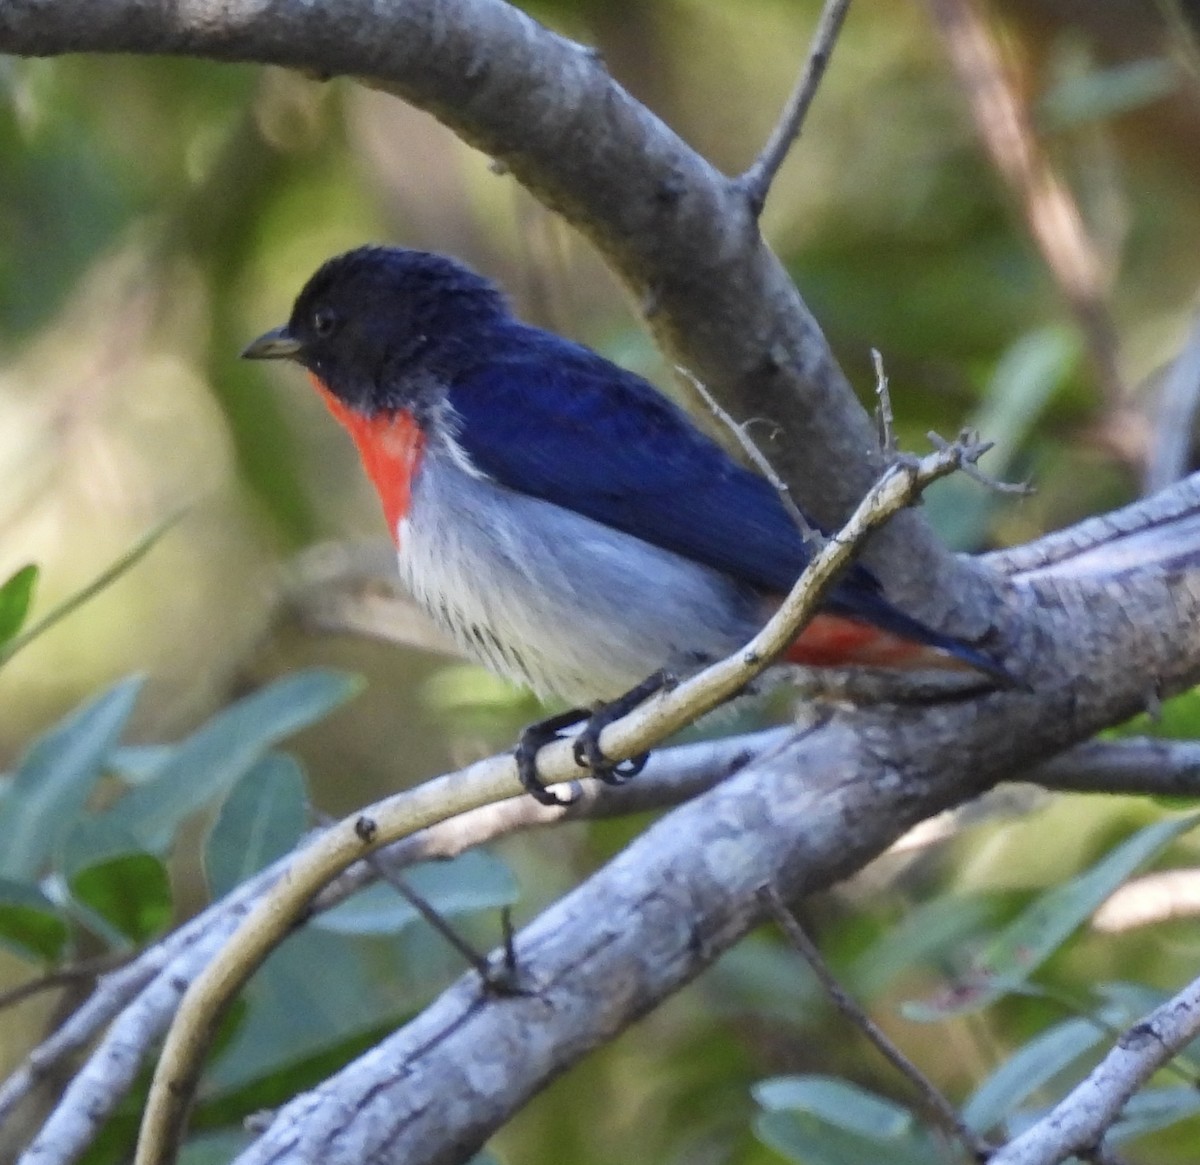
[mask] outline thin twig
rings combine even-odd
[[[888,456],[894,455],[898,448],[894,427],[894,416],[890,394],[889,383],[885,370],[881,353],[872,347],[871,354],[876,377],[876,394],[878,401],[876,416],[879,433],[880,449]]]
[[[1005,482],[988,475],[973,462],[962,465],[962,472],[972,480],[995,492],[1022,496],[1026,496],[1036,492],[1030,482]],[[992,448],[993,442],[979,441],[976,434],[963,432],[956,443],[948,442],[934,431],[929,431],[926,438],[939,450],[949,449],[955,444],[972,443],[978,451],[977,458]]]
[[[819,547],[824,541],[824,534],[815,527],[791,497],[790,488],[773,467],[770,461],[747,431],[728,411],[724,409],[704,384],[685,367],[677,365],[675,370],[688,381],[716,418],[734,437],[745,454],[775,489],[782,503],[808,546]]]
[[[1075,316],[1109,407],[1118,407],[1125,395],[1119,364],[1118,342],[1106,299],[1110,278],[1090,236],[1074,195],[1057,174],[1034,134],[1028,110],[1013,84],[977,0],[928,0],[969,103],[982,141],[994,165],[1019,200],[1029,230],[1051,274]]]
[[[136,956],[136,952],[110,952],[77,962],[50,972],[0,993],[0,1011],[40,993],[96,979],[100,975],[124,966]]]
[[[986,1163],[994,1147],[965,1123],[956,1109],[933,1083],[874,1022],[837,980],[816,945],[783,901],[775,887],[765,886],[759,890],[759,897],[793,946],[809,966],[837,1008],[850,1023],[857,1027],[882,1056],[905,1077],[921,1097],[928,1111],[945,1133],[961,1143],[978,1162]]]
[[[487,987],[490,980],[489,964],[487,958],[474,949],[458,932],[423,896],[413,889],[389,862],[385,853],[372,852],[364,860],[376,877],[391,886],[416,912],[437,933],[478,973]],[[337,823],[335,818],[322,812],[314,814],[322,826],[327,828]],[[373,828],[368,815],[359,815],[359,827],[361,832],[368,832]]]
[[[823,77],[851,0],[826,0],[814,34],[807,59],[777,124],[756,160],[738,181],[756,218],[760,216],[773,181],[795,140],[799,137],[806,115]]]

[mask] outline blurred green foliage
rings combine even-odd
[[[379,536],[382,525],[348,447],[294,373],[239,363],[244,342],[284,317],[304,277],[334,251],[374,238],[453,252],[502,280],[527,317],[575,336],[670,387],[671,378],[600,262],[576,236],[430,119],[377,92],[277,71],[188,61],[79,58],[0,62],[0,768],[0,959],[0,985],[95,952],[129,951],[287,850],[308,826],[311,805],[338,812],[507,743],[533,703],[463,664],[346,638],[306,638],[278,615],[281,571],[295,549],[318,538]],[[975,422],[998,443],[991,469],[1036,482],[1034,497],[1014,502],[950,480],[928,499],[928,512],[954,546],[970,550],[1022,540],[1132,498],[1153,440],[1155,372],[1174,355],[1195,307],[1200,102],[1181,47],[1163,38],[1151,4],[1091,25],[1085,7],[995,3],[1047,149],[1076,193],[1109,271],[1127,400],[1101,399],[1084,344],[1014,205],[977,144],[966,106],[920,4],[856,6],[808,123],[768,202],[765,227],[866,400],[872,391],[871,347],[883,352],[904,444]],[[833,966],[980,1129],[1012,1128],[1083,1074],[1121,1026],[1194,974],[1199,950],[1187,919],[1103,934],[1083,922],[1103,890],[1130,876],[1132,852],[1178,867],[1196,864],[1197,840],[1142,800],[1051,797],[910,859],[892,857],[807,909]],[[796,957],[764,933],[731,952],[702,981],[548,1090],[495,1139],[498,1161],[759,1162],[929,1159],[929,1136],[902,1084],[846,1031]],[[409,1014],[458,968],[403,904],[379,891],[290,940],[254,980],[230,1021],[196,1115],[190,1165],[229,1159],[241,1119],[322,1078]],[[791,84],[819,6],[811,0],[539,0],[535,15],[602,50],[612,73],[729,173],[748,165]],[[573,827],[435,872],[428,893],[491,942],[495,907],[514,900],[528,917],[617,850],[640,821]],[[1131,1161],[1194,1161],[1194,1088],[1166,1072],[1125,1116]],[[1034,922],[1040,946],[1019,977],[993,965],[988,1007],[912,1020],[903,1005],[977,989],[980,952],[1024,951]],[[0,1060],[34,1044],[52,1008],[38,1000],[0,1014]],[[88,1162],[124,1160],[139,1109],[136,1097],[110,1123]],[[1171,703],[1158,732],[1200,736],[1200,703]],[[138,538],[182,508],[186,515],[157,541]]]

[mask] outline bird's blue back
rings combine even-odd
[[[692,424],[685,414],[646,382],[583,347],[527,325],[506,321],[487,337],[488,359],[455,379],[448,398],[459,419],[458,442],[475,466],[505,486],[555,503],[768,592],[787,593],[810,558],[801,533],[768,481],[743,467]],[[876,592],[875,580],[860,567],[844,586]]]

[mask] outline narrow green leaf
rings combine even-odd
[[[402,872],[405,882],[441,914],[448,916],[478,912],[513,904],[519,898],[519,890],[509,869],[500,859],[482,850],[471,850],[450,861],[422,863]],[[363,889],[338,906],[314,919],[311,925],[340,934],[390,934],[399,931],[419,917],[413,907],[389,884],[381,883]]]
[[[31,602],[39,571],[37,565],[29,564],[17,571],[0,586],[0,644],[7,642],[15,636],[25,621]]]
[[[125,745],[117,748],[110,755],[108,764],[112,772],[128,784],[136,785],[146,783],[158,776],[175,750],[175,745],[149,744],[145,745]]]
[[[1120,1119],[1109,1132],[1105,1142],[1118,1144],[1170,1126],[1200,1113],[1200,1092],[1187,1085],[1144,1089],[1130,1098],[1122,1112]]]
[[[371,953],[365,944],[347,941],[346,937],[304,928],[273,953],[245,990],[248,1007],[245,1019],[228,1048],[206,1077],[212,1088],[223,1091],[239,1087],[267,1073],[286,1072],[299,1059],[327,1049],[366,1029],[374,1030],[383,1016],[398,1012],[397,997],[405,988],[395,980],[396,948],[390,948],[381,966],[378,948]]]
[[[928,1136],[915,1130],[902,1137],[882,1140],[861,1135],[824,1121],[811,1114],[795,1110],[775,1110],[759,1114],[754,1123],[755,1133],[762,1142],[799,1165],[862,1165],[883,1161],[890,1165],[929,1165],[939,1159],[936,1146]]]
[[[120,682],[99,697],[77,709],[43,735],[26,753],[0,805],[0,876],[32,880],[40,874],[44,864],[82,812],[89,795],[131,713],[143,681],[138,676]]]
[[[1042,894],[990,942],[960,983],[932,1000],[904,1004],[902,1011],[910,1019],[927,1022],[976,1011],[1024,983],[1127,878],[1163,851],[1176,838],[1197,825],[1200,815],[1160,820],[1134,834],[1088,870]]]
[[[1063,387],[1079,362],[1082,350],[1080,341],[1071,329],[1052,324],[1020,335],[1001,356],[987,385],[980,408],[970,422],[970,427],[986,435],[993,444],[986,457],[985,470],[996,477],[1006,477],[1012,462],[1054,396]],[[927,508],[937,530],[955,547],[966,548],[976,544],[984,532],[988,514],[995,508],[997,495],[964,478],[950,478],[928,493]]]
[[[136,565],[182,515],[174,514],[153,527],[136,542],[132,548],[120,557],[85,586],[56,606],[29,629],[0,645],[0,667],[42,634],[78,609]]]
[[[402,1011],[388,1010],[378,1015],[374,1023],[309,1053],[297,1053],[268,1068],[260,1074],[223,1090],[217,1082],[211,1082],[197,1104],[191,1124],[196,1130],[240,1125],[251,1114],[281,1107],[300,1092],[314,1088],[394,1032],[413,1012],[407,1009]],[[217,1063],[224,1054],[222,1050],[213,1052],[212,1061]],[[130,1132],[136,1136],[135,1125]]]
[[[767,1111],[790,1110],[806,1112],[827,1123],[874,1140],[889,1140],[906,1135],[915,1125],[911,1112],[902,1106],[843,1080],[827,1076],[806,1075],[769,1078],[758,1083],[751,1089],[756,1100]]]
[[[1114,118],[1160,100],[1180,87],[1183,77],[1176,63],[1163,57],[1130,61],[1110,67],[1070,76],[1053,87],[1039,102],[1038,117],[1040,128],[1047,132],[1057,132],[1078,127],[1089,122]]]
[[[918,906],[889,928],[855,960],[849,979],[857,996],[870,999],[880,994],[898,977],[917,965],[928,964],[944,953],[961,951],[970,940],[994,930],[1003,917],[1004,899],[998,894],[974,894],[970,895],[942,895]]]
[[[179,1165],[226,1165],[251,1143],[252,1136],[249,1132],[238,1130],[223,1130],[191,1137],[181,1148],[177,1160]]]
[[[205,870],[212,897],[221,897],[252,875],[295,847],[307,828],[309,813],[304,775],[294,759],[283,754],[269,753],[258,761],[237,784],[224,802],[205,845]]]
[[[146,853],[126,853],[78,871],[69,880],[69,889],[76,900],[103,918],[124,936],[136,943],[142,943],[164,930],[171,920],[172,908],[170,881],[166,869],[158,858]]]
[[[0,878],[0,943],[24,957],[31,957],[48,962],[57,961],[69,936],[67,924],[55,904],[34,885],[12,880]]]
[[[118,823],[106,817],[83,815],[68,829],[58,850],[57,868],[69,880],[81,871],[125,855],[141,852],[136,838]]]
[[[359,678],[328,670],[314,669],[289,676],[241,700],[213,718],[176,748],[154,779],[129,791],[101,819],[115,823],[136,839],[139,848],[158,855],[166,851],[180,823],[206,803],[227,793],[274,744],[322,718],[361,689]]]
[[[961,1113],[967,1124],[981,1132],[1000,1125],[1016,1108],[1107,1037],[1106,1030],[1084,1018],[1073,1018],[1046,1029],[1012,1054],[975,1092]]]

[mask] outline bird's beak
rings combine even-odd
[[[241,353],[243,359],[295,359],[300,353],[302,349],[301,341],[292,335],[285,324],[263,334],[249,344]]]

